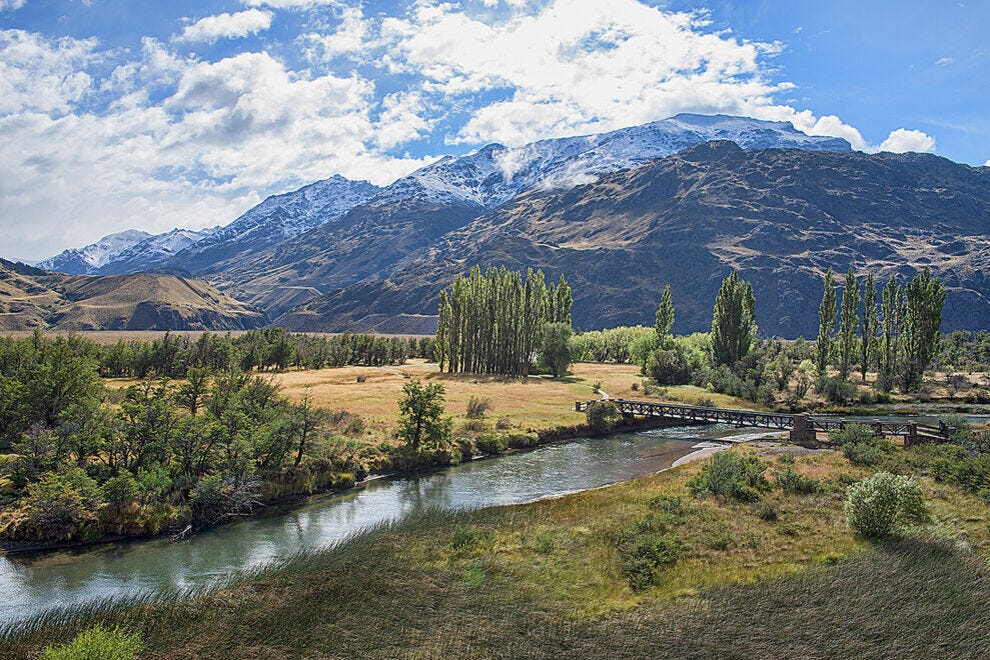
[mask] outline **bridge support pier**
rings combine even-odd
[[[795,414],[793,417],[793,423],[789,437],[790,441],[796,444],[807,446],[811,446],[817,444],[817,436],[810,415],[804,414]]]
[[[918,425],[915,421],[908,424],[908,432],[904,440],[904,447],[907,448],[914,446],[920,443],[920,440],[918,432]]]

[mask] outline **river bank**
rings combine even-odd
[[[1,641],[7,658],[31,657],[42,644],[64,641],[95,621],[142,633],[148,657],[303,657],[322,656],[405,657],[414,652],[427,657],[560,657],[673,655],[704,658],[731,650],[741,656],[809,655],[809,649],[877,656],[894,649],[923,658],[951,648],[956,657],[977,656],[988,640],[984,631],[989,579],[982,559],[990,550],[987,506],[977,498],[919,475],[926,499],[944,534],[964,535],[969,551],[921,539],[875,548],[851,535],[841,510],[847,484],[870,473],[834,451],[755,450],[773,484],[778,473],[789,468],[820,483],[815,493],[799,494],[774,486],[756,504],[692,496],[686,485],[704,463],[699,461],[602,488],[515,505],[456,512],[421,509],[396,524],[345,539],[330,550],[310,552],[260,570],[222,590],[187,601],[151,602],[136,608],[113,606],[64,624],[54,617],[42,628]],[[614,544],[632,529],[666,511],[665,533],[676,536],[681,548],[677,561],[646,589],[631,589]],[[639,439],[578,442],[541,448],[537,452],[571,451],[555,461],[552,475],[566,474],[589,457],[573,449],[599,450],[599,461],[625,446],[621,462],[655,454],[659,447]],[[511,486],[498,481],[507,463],[481,460],[452,469],[458,474],[492,467],[485,480],[486,495]],[[405,502],[436,492],[436,480],[408,489]],[[680,454],[687,455],[698,442],[685,432]],[[877,629],[876,612],[898,612]],[[316,520],[310,519],[296,529],[311,529]],[[446,483],[448,491],[461,492],[458,484]],[[745,444],[729,451],[750,451]]]

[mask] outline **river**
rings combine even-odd
[[[602,438],[584,438],[490,459],[474,461],[414,477],[376,479],[346,493],[314,497],[303,503],[199,534],[177,543],[159,539],[105,545],[26,556],[0,556],[0,625],[28,619],[49,608],[161,590],[204,588],[216,581],[302,551],[332,545],[361,530],[385,521],[405,519],[427,509],[463,510],[528,502],[625,481],[662,470],[690,452],[696,443],[745,432],[725,425],[666,428]]]

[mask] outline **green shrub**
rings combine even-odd
[[[843,428],[829,432],[830,441],[842,446],[844,455],[854,464],[866,466],[875,466],[881,463],[887,455],[891,454],[895,449],[895,445],[891,442],[882,437],[876,436],[870,426],[862,424],[848,424]]]
[[[644,522],[632,525],[617,536],[616,544],[621,564],[621,569],[633,591],[641,591],[654,584],[663,571],[675,565],[684,552],[684,543],[678,536]]]
[[[29,540],[46,541],[95,540],[100,534],[98,512],[103,505],[100,491],[95,481],[80,468],[72,467],[61,473],[47,473],[39,481],[29,485],[23,503],[24,517],[13,531],[13,536]]]
[[[682,518],[690,512],[690,507],[681,497],[669,495],[660,495],[650,500],[650,508],[666,515],[676,518]]]
[[[923,501],[921,488],[912,477],[894,475],[887,472],[879,472],[864,480],[848,487],[844,510],[849,526],[868,540],[882,540],[899,532],[905,525],[920,524],[928,521],[929,517]]]
[[[841,378],[833,378],[822,375],[816,383],[816,391],[823,396],[830,402],[835,404],[844,405],[852,402],[857,399],[857,390],[856,386]]]
[[[604,434],[610,431],[621,421],[622,417],[615,403],[609,400],[604,401],[596,401],[589,403],[586,409],[586,416],[587,424],[594,433]]]
[[[506,436],[500,434],[490,433],[483,433],[478,436],[476,440],[476,446],[479,452],[486,454],[498,454],[503,452],[507,449],[509,444]]]
[[[472,549],[480,543],[487,535],[484,531],[473,525],[458,525],[454,528],[451,545],[456,551],[463,551]]]
[[[480,398],[473,396],[471,396],[467,405],[467,409],[466,416],[471,419],[481,419],[485,417],[487,413],[491,408],[491,402],[489,398]]]
[[[644,373],[659,385],[681,385],[689,383],[691,379],[691,375],[687,359],[679,350],[657,349],[649,356],[644,367]]]
[[[767,468],[766,464],[753,456],[742,455],[733,451],[723,451],[714,455],[704,466],[699,474],[689,480],[687,484],[692,493],[699,497],[709,495],[737,499],[741,501],[754,501],[760,499],[760,491],[768,488],[769,484],[763,475]]]
[[[69,644],[59,646],[47,646],[41,656],[42,660],[130,660],[144,647],[139,633],[128,633],[118,628],[107,629],[99,625],[79,633]]]
[[[792,466],[787,466],[785,470],[776,474],[775,479],[775,484],[787,493],[803,495],[817,493],[821,487],[819,480],[803,475],[793,470]]]

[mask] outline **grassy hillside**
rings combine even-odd
[[[259,327],[267,321],[264,315],[250,306],[236,300],[205,282],[168,275],[146,273],[108,276],[62,275],[4,262],[0,266],[0,331],[22,331],[37,327],[61,330],[205,330],[233,330]]]
[[[775,487],[756,504],[691,497],[684,484],[701,469],[697,463],[624,484],[552,500],[453,516],[438,514],[355,538],[336,550],[300,557],[220,592],[190,601],[154,604],[105,612],[73,624],[47,627],[5,643],[4,657],[29,657],[46,643],[65,640],[96,620],[143,633],[147,657],[397,657],[724,657],[977,656],[990,642],[990,576],[983,558],[990,556],[990,510],[983,501],[948,486],[922,479],[934,525],[923,534],[956,541],[909,540],[875,547],[853,537],[840,510],[846,485],[868,473],[832,451],[800,452],[792,469],[821,481],[819,492],[799,496]],[[684,545],[681,559],[644,590],[633,591],[616,541],[643,520],[675,509],[669,525]],[[771,476],[787,468],[779,449],[761,450]]]

